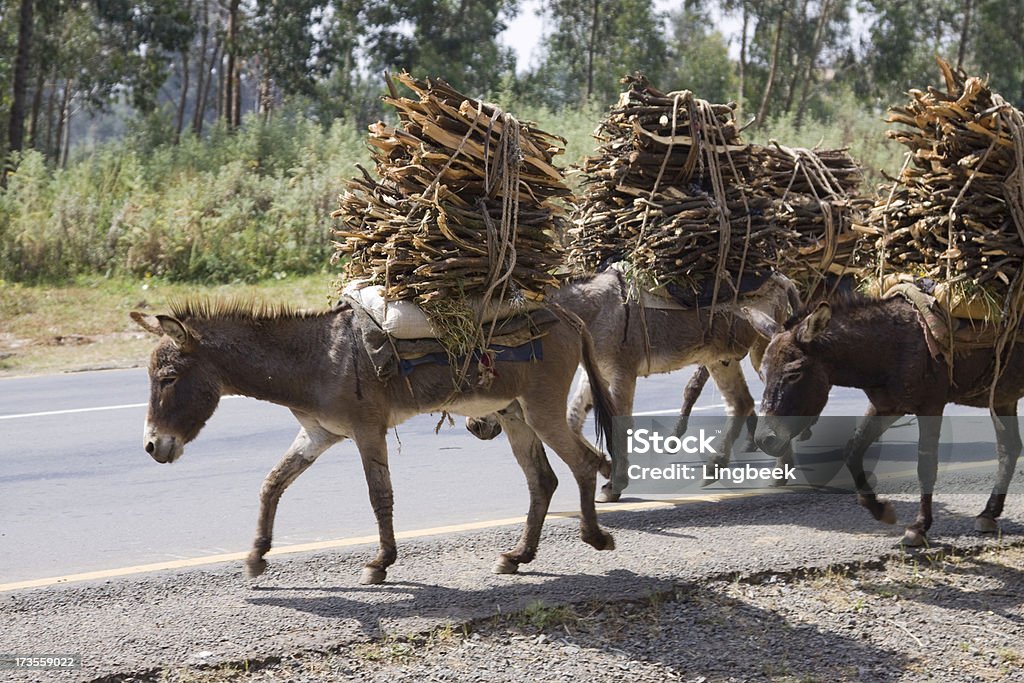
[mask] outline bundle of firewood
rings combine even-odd
[[[1024,161],[1024,120],[1020,112],[990,90],[983,79],[971,77],[939,60],[946,91],[930,87],[927,91],[910,90],[910,103],[890,109],[889,122],[900,125],[886,134],[910,148],[909,157],[898,179],[882,192],[865,225],[856,228],[875,239],[879,256],[878,271],[930,278],[968,298],[988,301],[995,312],[1022,307],[1021,286],[1013,284],[1024,260],[1024,191],[1021,165]]]
[[[861,180],[860,170],[844,150],[795,150],[776,145],[761,147],[742,143],[734,116],[735,104],[717,105],[696,98],[688,91],[664,94],[638,75],[623,80],[627,87],[595,133],[601,142],[596,154],[583,162],[583,195],[571,235],[570,260],[580,270],[600,269],[616,261],[626,261],[631,272],[651,286],[705,293],[712,285],[729,296],[739,291],[742,283],[777,269],[787,273],[823,270],[853,242],[847,237],[855,204],[850,198]]]
[[[751,183],[756,193],[774,198],[771,209],[774,223],[787,230],[786,247],[776,255],[775,264],[777,269],[794,278],[805,279],[829,270],[840,273],[849,267],[858,237],[852,227],[871,208],[872,200],[858,196],[864,174],[846,149],[810,149],[785,147],[773,141],[769,146],[753,146],[751,154],[755,164]]]
[[[545,287],[558,283],[552,272],[563,263],[559,240],[565,211],[551,200],[571,194],[560,170],[551,165],[554,155],[564,152],[564,139],[549,134],[490,105],[465,97],[442,80],[419,81],[404,73],[396,78],[418,98],[400,97],[392,79],[386,78],[391,95],[383,99],[397,109],[399,123],[396,127],[380,122],[369,126],[369,140],[378,180],[361,167],[362,177],[351,180],[334,215],[344,224],[336,233],[336,258],[347,257],[343,265],[347,277],[383,285],[389,300],[413,299],[423,304],[483,295],[513,299],[540,300]]]
[[[570,262],[582,271],[600,269],[619,259],[628,262],[635,274],[655,286],[670,284],[698,289],[717,278],[730,286],[740,281],[741,267],[750,273],[765,265],[752,258],[743,263],[744,245],[755,241],[771,243],[775,236],[766,219],[766,202],[744,190],[750,174],[749,148],[741,143],[734,115],[735,105],[716,105],[696,98],[688,91],[666,94],[655,89],[641,74],[623,79],[627,88],[599,126],[596,135],[602,141],[595,155],[583,161],[583,191],[571,236]]]

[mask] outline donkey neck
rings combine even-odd
[[[826,333],[813,342],[813,348],[826,364],[831,383],[840,386],[868,389],[886,386],[892,373],[900,369],[899,353],[911,345],[924,343],[921,329],[912,309],[904,310],[899,305],[903,300],[894,300],[860,306],[834,314]]]
[[[223,393],[243,395],[299,409],[311,409],[316,393],[315,388],[331,374],[327,368],[340,314],[334,310],[319,314],[274,318],[256,318],[214,319],[192,322],[201,336],[201,347],[217,368]]]

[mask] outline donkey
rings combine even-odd
[[[823,411],[832,385],[861,388],[870,400],[867,412],[845,449],[844,456],[858,492],[858,500],[876,519],[893,525],[897,519],[891,503],[878,500],[864,472],[863,459],[868,447],[902,415],[910,413],[919,416],[918,473],[921,496],[917,519],[905,529],[903,543],[909,546],[923,545],[932,523],[932,496],[937,474],[937,455],[941,417],[946,403],[987,407],[994,354],[994,349],[971,350],[956,354],[951,373],[944,360],[931,354],[918,309],[904,298],[876,299],[852,295],[801,312],[780,328],[772,319],[755,312],[750,319],[763,334],[772,336],[762,364],[765,386],[761,407],[763,412],[756,434],[757,444],[768,454],[778,454]],[[1005,360],[1005,370],[996,386],[993,418],[996,428],[998,465],[996,483],[983,511],[976,518],[976,530],[995,533],[1022,444],[1017,419],[1017,400],[1024,395],[1024,347],[1016,346]]]
[[[382,583],[397,554],[392,518],[393,496],[387,460],[386,430],[416,415],[437,410],[478,417],[499,410],[498,417],[527,480],[531,500],[526,525],[515,548],[498,556],[494,572],[511,573],[535,558],[541,529],[557,480],[548,463],[542,444],[547,444],[568,464],[579,487],[582,540],[599,550],[614,549],[613,537],[598,526],[594,502],[597,471],[609,476],[610,463],[565,422],[565,406],[576,368],[581,361],[594,387],[599,439],[610,438],[610,418],[616,411],[603,379],[599,376],[592,341],[580,322],[563,311],[542,339],[542,359],[526,362],[504,362],[498,356],[489,386],[479,383],[480,368],[469,368],[462,392],[455,392],[453,367],[420,364],[409,376],[379,381],[362,340],[354,312],[346,303],[321,312],[302,312],[237,302],[188,302],[172,306],[170,315],[149,316],[134,311],[130,316],[144,329],[161,338],[149,362],[150,396],[143,447],[159,463],[175,462],[213,414],[222,395],[239,394],[288,406],[301,427],[292,445],[262,483],[256,538],[246,563],[249,575],[258,576],[265,570],[276,509],[283,491],[330,446],[351,437],[359,451],[379,532],[379,548],[375,558],[364,566],[362,584]]]
[[[731,419],[726,430],[720,464],[726,464],[732,447],[745,421],[754,416],[755,406],[740,365],[740,360],[750,352],[756,369],[765,341],[748,322],[743,311],[729,303],[720,304],[712,316],[709,308],[679,310],[646,308],[628,296],[626,281],[618,270],[610,270],[563,285],[551,299],[581,318],[593,337],[601,376],[608,379],[614,404],[621,409],[631,412],[638,377],[670,372],[694,364],[703,366],[721,391]],[[793,282],[776,275],[757,301],[745,302],[780,322],[799,306],[799,295]],[[628,461],[623,448],[614,446],[612,479],[603,486],[598,498],[602,502],[616,502],[627,484]],[[578,434],[593,403],[591,382],[584,375],[574,394],[569,411],[569,423]],[[699,370],[684,392],[684,409],[675,432],[684,433],[689,410],[703,386],[703,371]],[[467,420],[467,428],[480,438],[492,438],[501,432],[496,417]]]

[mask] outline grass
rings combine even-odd
[[[529,627],[539,631],[543,631],[561,626],[574,626],[580,621],[580,616],[572,606],[564,605],[548,605],[541,601],[533,601],[517,616],[518,624],[524,628]]]
[[[189,296],[250,297],[306,308],[324,308],[329,304],[333,274],[324,272],[305,276],[286,276],[249,284],[240,283],[210,286],[169,282],[154,278],[133,279],[125,278],[82,277],[62,286],[33,286],[0,282],[0,377],[114,367],[144,365],[155,340],[131,321],[128,314],[134,309],[157,313],[165,309],[169,301]]]

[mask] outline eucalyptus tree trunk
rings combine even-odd
[[[769,70],[767,80],[757,115],[757,126],[762,126],[767,115],[769,102],[777,74],[779,51],[783,24],[788,13],[788,2],[783,4],[778,17],[775,28],[775,32],[770,59]]]
[[[964,0],[964,17],[962,22],[957,61],[956,68],[961,69],[967,54],[972,11],[973,11],[973,0]]]
[[[24,145],[24,129],[26,102],[29,77],[31,49],[33,36],[34,9],[33,0],[22,0],[20,8],[17,51],[16,52],[13,79],[13,90],[8,125],[7,151],[20,151]],[[5,168],[0,168],[0,180],[5,186],[7,173]]]

